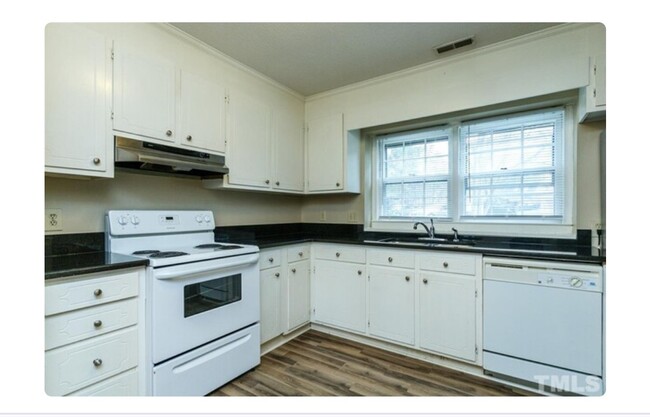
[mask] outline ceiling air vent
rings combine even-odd
[[[472,36],[470,37],[461,39],[448,43],[435,47],[438,54],[441,54],[470,45],[474,43],[474,37]]]

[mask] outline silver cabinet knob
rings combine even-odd
[[[192,140],[192,136],[190,135],[189,134],[186,138],[187,141],[191,141]]]
[[[340,257],[340,253],[339,252],[335,252],[337,253],[335,254],[337,258]]]
[[[98,358],[93,360],[93,364],[96,368],[97,367],[101,366],[103,362],[102,359]]]
[[[268,180],[265,180],[265,184],[268,184],[266,185],[270,184],[270,180],[266,179]]]
[[[274,257],[273,259],[272,257],[268,259],[269,263],[273,263],[274,261]]]
[[[291,269],[292,273],[296,273],[296,269],[294,268]]]
[[[362,271],[360,270],[357,271],[358,275],[362,275]]]
[[[340,183],[338,181],[336,184],[336,187],[340,187]]]
[[[443,267],[447,268],[448,266],[448,262],[444,261],[446,262],[443,262]]]
[[[172,130],[168,130],[165,132],[166,136],[171,137],[173,133]]]
[[[391,262],[392,264],[393,258],[392,257],[388,257],[388,262]]]
[[[274,274],[276,278],[279,278],[280,277],[280,273],[278,272],[277,272]]]
[[[99,295],[100,297],[103,293],[102,289],[98,289],[94,290],[93,294],[98,297]]]
[[[279,180],[278,182],[277,180],[275,183],[276,186],[279,186],[280,184]]]
[[[423,283],[426,284],[428,283],[428,279],[424,278],[426,279],[423,279]]]
[[[97,328],[101,327],[103,323],[102,322],[101,320],[97,320],[95,321],[94,321],[93,325],[96,329]]]
[[[303,257],[303,252],[299,252],[298,255],[301,257]]]
[[[405,279],[408,283],[410,281],[410,277],[408,276],[406,276]]]
[[[93,159],[93,164],[98,165],[101,163],[101,159],[97,157],[96,157],[94,158]]]

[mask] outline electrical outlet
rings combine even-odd
[[[324,210],[320,212],[320,221],[324,222],[325,220],[326,222],[327,218],[326,211]]]
[[[60,209],[45,209],[45,231],[62,231],[63,227],[62,210]]]
[[[594,229],[598,230],[603,228],[603,227],[602,223],[595,223],[594,225]]]

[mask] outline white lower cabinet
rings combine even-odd
[[[371,336],[375,336],[402,343],[413,345],[415,341],[415,282],[413,269],[393,268],[370,266],[368,270],[368,332]]]
[[[260,271],[260,300],[261,304],[260,309],[260,332],[261,344],[283,333],[281,316],[282,308],[282,284],[281,280],[282,276],[281,267],[274,267]]]
[[[311,310],[310,293],[310,264],[309,260],[305,260],[297,262],[288,263],[287,284],[288,288],[287,301],[287,332],[309,322]]]
[[[140,323],[143,319],[144,305],[138,293],[144,277],[144,268],[133,269],[71,277],[47,281],[45,287],[45,392],[51,396],[74,395],[117,395],[122,396],[139,395],[143,393],[142,365],[143,355],[143,327]]]

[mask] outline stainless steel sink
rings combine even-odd
[[[365,240],[369,243],[381,243],[395,245],[401,245],[425,247],[454,248],[463,249],[469,249],[473,248],[473,244],[470,242],[454,242],[441,238],[384,238],[386,239],[372,240]]]

